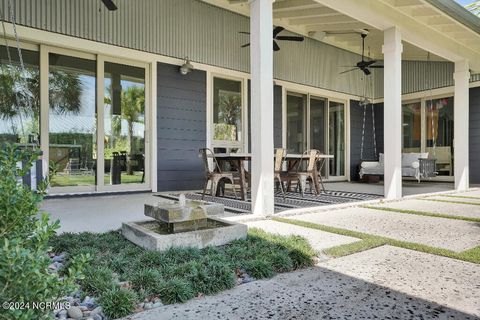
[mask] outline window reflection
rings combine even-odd
[[[242,141],[242,104],[241,81],[229,80],[228,79],[214,78],[213,82],[214,90],[213,130],[213,140],[221,141],[238,142]]]
[[[145,183],[145,69],[121,64],[105,62],[105,96],[104,100],[105,106],[104,120],[105,130],[104,153],[105,173],[105,184]]]
[[[52,186],[56,187],[75,186],[94,186],[96,178],[96,90],[96,61],[50,53],[49,60],[49,160],[55,164],[56,172],[52,181]]]
[[[39,75],[39,59],[38,52],[21,49],[25,69],[21,69],[20,58],[16,48],[8,48],[4,46],[0,46],[0,143],[6,142],[24,145],[39,145],[39,124],[40,102]]]

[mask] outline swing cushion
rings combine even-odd
[[[413,177],[418,180],[420,179],[419,162],[418,158],[428,158],[428,153],[402,153],[402,176],[407,177]],[[361,178],[365,175],[384,175],[384,154],[380,152],[379,157],[379,161],[365,161],[361,163],[359,173]]]

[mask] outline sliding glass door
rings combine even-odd
[[[329,153],[335,157],[329,161],[329,176],[345,176],[345,108],[343,103],[333,101],[329,101]]]
[[[293,153],[300,154],[304,152],[307,146],[307,96],[303,94],[289,93],[287,95],[287,148],[289,153]]]
[[[289,153],[302,153],[308,149],[316,149],[326,154],[330,154],[335,157],[329,160],[323,168],[322,175],[337,178],[344,178],[346,174],[345,172],[346,160],[346,124],[345,106],[344,102],[334,101],[330,101],[326,98],[305,94],[287,92],[286,103],[286,147]]]
[[[428,153],[429,158],[436,159],[436,163],[437,179],[451,181],[453,177],[453,112],[453,96],[406,103],[402,104],[402,113],[403,147],[402,152],[408,153],[413,152],[424,152]]]
[[[52,187],[80,187],[75,189],[79,191],[94,190],[96,183],[96,97],[96,61],[53,53],[49,53],[49,77],[48,81],[49,105],[49,158],[54,174],[51,183]]]
[[[104,164],[104,185],[113,185],[145,182],[145,69],[116,63],[105,62],[104,83],[105,96],[104,101],[104,150],[103,154]]]

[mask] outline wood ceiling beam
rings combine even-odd
[[[306,32],[317,31],[354,31],[363,29],[367,29],[371,28],[370,26],[364,23],[356,22],[355,23],[335,24],[318,24],[308,25],[304,28],[308,31]]]
[[[273,12],[286,11],[298,9],[307,9],[311,8],[320,7],[319,4],[312,0],[285,0],[287,1],[274,2],[273,5]]]
[[[336,24],[353,23],[357,21],[347,16],[339,14],[335,14],[337,15],[324,16],[320,16],[305,18],[290,19],[288,23],[295,25],[308,25],[320,23],[323,24]]]
[[[302,9],[287,11],[278,11],[273,13],[273,18],[275,19],[286,18],[305,18],[319,16],[323,16],[330,15],[339,14],[338,12],[329,8],[321,6],[316,7],[307,9]]]

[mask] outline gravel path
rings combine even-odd
[[[413,242],[427,245],[435,247],[449,249],[458,252],[466,250],[480,245],[480,223],[449,219],[383,211],[364,208],[350,208],[346,209],[302,215],[290,217],[294,219],[357,231],[393,238],[399,240]]]
[[[480,314],[480,266],[450,259],[391,247],[382,247],[322,263],[316,267],[277,276],[269,280],[248,283],[214,296],[193,299],[184,304],[166,306],[138,314],[128,318],[134,320],[179,319],[372,319],[476,319]]]

